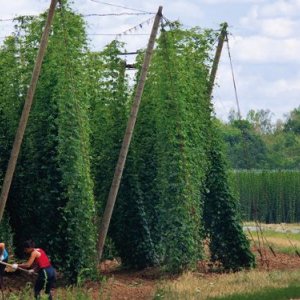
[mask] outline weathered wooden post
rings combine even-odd
[[[153,50],[156,36],[158,31],[159,23],[161,19],[162,15],[162,6],[160,6],[154,20],[154,22],[151,33],[148,43],[143,63],[139,80],[136,91],[136,93],[131,110],[130,116],[128,122],[119,156],[114,175],[107,202],[100,226],[98,240],[97,248],[98,258],[98,262],[100,262],[102,255],[105,242],[111,218],[120,184],[120,183],[124,168],[129,147],[133,133],[134,128],[144,87],[147,74],[152,55]]]
[[[221,32],[218,39],[218,43],[215,55],[213,62],[212,68],[210,74],[208,92],[209,92],[209,96],[211,99],[215,80],[215,79],[219,63],[222,51],[223,46],[225,39],[227,36],[227,30],[228,24],[226,23],[224,23],[222,27]]]
[[[30,84],[28,90],[19,124],[16,134],[11,153],[3,183],[1,192],[0,201],[0,222],[2,219],[3,215],[12,180],[20,150],[26,127],[34,96],[36,87],[40,73],[42,63],[47,47],[49,34],[55,11],[58,0],[51,0],[51,2],[45,27],[42,36],[40,45],[35,64]]]

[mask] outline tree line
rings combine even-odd
[[[233,169],[266,169],[273,170],[278,169],[295,170],[299,170],[300,166],[300,158],[299,154],[300,146],[300,106],[288,113],[285,120],[278,120],[274,125],[272,122],[272,112],[269,110],[250,110],[245,119],[240,120],[233,110],[229,115],[228,122],[219,121],[219,125],[222,131],[222,135],[226,145],[227,156],[230,164]]]

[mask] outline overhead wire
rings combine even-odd
[[[233,67],[231,53],[230,49],[229,44],[228,34],[226,32],[226,41],[228,53],[230,64],[231,72],[233,83],[235,96],[236,104],[237,106],[239,119],[241,119],[241,114],[239,102],[238,96],[236,82]]]
[[[153,15],[153,13],[144,12],[136,13],[124,12],[120,12],[122,13],[107,13],[99,14],[95,13],[91,14],[80,14],[80,16],[85,17],[92,17],[96,16],[94,17],[100,16],[98,17],[109,16],[122,16],[127,15],[131,16],[146,15]]]
[[[196,29],[200,32],[203,32],[207,30],[207,28],[203,28],[198,26],[193,26],[185,24],[181,22],[179,22],[180,25],[187,28],[188,29]],[[164,15],[162,17],[166,23],[166,25],[170,25],[168,26],[172,27],[172,23],[175,21],[172,21],[169,19]],[[213,32],[217,33],[220,31],[217,29],[208,29]],[[216,41],[218,41],[218,37],[216,37]]]
[[[258,242],[258,246],[257,250],[261,257],[262,264],[266,264],[267,268],[269,268],[269,260],[267,256],[266,247],[270,250],[274,257],[276,257],[276,254],[272,246],[269,242],[264,233],[260,222],[258,216],[258,212],[257,203],[253,201],[252,206],[254,211],[253,213],[256,229],[257,238]],[[237,89],[231,54],[229,43],[228,35],[226,32],[226,36],[225,40],[227,45],[227,50],[229,59],[232,78],[234,89],[235,97],[238,113],[238,118],[240,122],[242,119]],[[245,131],[242,126],[241,130],[243,138],[243,146],[245,154],[246,159],[249,159],[248,147],[245,141]],[[256,246],[252,233],[250,236]]]
[[[154,15],[154,13],[148,12],[138,12],[134,13],[130,12],[121,12],[119,13],[94,13],[82,14],[78,14],[82,17],[97,17],[116,16],[131,16],[148,15]],[[39,17],[39,15],[20,15],[15,17],[4,19],[0,19],[0,22],[7,22],[18,21],[18,19],[22,18],[31,17],[29,18]]]
[[[223,112],[224,112],[224,116],[227,115],[228,115],[228,110],[225,106],[225,105],[222,100],[222,97],[221,96],[217,94],[216,89],[214,92],[214,96],[212,100],[216,103],[217,101],[221,104]],[[213,42],[212,43],[212,47],[215,47],[216,48],[219,41],[219,34],[217,34]],[[218,32],[219,33],[219,30],[214,30],[214,32]]]
[[[136,35],[143,35],[141,36],[149,35],[149,33],[144,33],[146,34],[140,33],[131,33],[127,34],[126,32],[126,34],[110,33],[90,33],[92,34],[87,34],[87,36],[114,36],[129,35],[129,36]]]
[[[13,21],[17,18],[9,18],[7,19],[0,19],[0,23],[1,22]]]
[[[275,257],[276,255],[272,248],[269,244],[267,240],[264,236],[262,228],[260,222],[259,222],[257,205],[256,201],[252,200],[252,204],[253,214],[255,221],[255,230],[257,238],[257,244],[253,236],[250,232],[248,227],[248,232],[256,249],[260,256],[262,265],[266,264],[268,270],[269,268],[269,261],[266,250],[266,243]],[[225,36],[225,41],[227,45],[227,51],[229,59],[231,73],[234,89],[236,104],[238,111],[238,120],[241,121],[242,119],[240,108],[236,82],[235,77],[232,60],[231,53],[229,45],[228,33],[226,31]],[[246,159],[246,163],[248,164],[249,160],[248,146],[246,143],[246,133],[243,126],[240,128],[242,135],[242,139],[244,155]]]
[[[153,16],[122,32],[118,33],[88,33],[87,36],[115,36],[117,40],[119,38],[122,36],[149,36],[149,33],[136,33],[132,32],[135,31],[141,28],[146,24],[150,24],[153,20],[155,16],[154,14],[150,12],[146,12],[142,11],[144,12],[132,13],[123,12],[119,13],[115,13],[95,14],[97,13],[89,14],[80,14],[80,16],[85,17],[94,17],[115,16],[134,15],[134,16],[151,14]],[[22,15],[24,16],[20,16],[10,19],[6,19],[4,20],[17,21],[19,17],[20,18],[29,17],[37,17],[40,15]],[[0,37],[0,39],[4,39],[10,36],[9,34],[8,36],[4,36]],[[0,21],[1,23],[1,18]]]
[[[215,104],[216,108],[217,106],[217,103],[221,104],[218,107],[222,112],[222,115],[227,116],[229,112],[228,109],[224,103],[222,99],[222,98],[219,93],[215,90],[214,92],[214,96],[212,100]]]
[[[132,8],[125,6],[120,5],[106,2],[97,0],[89,0],[92,2],[99,3],[97,4],[102,4],[115,7],[121,8],[134,11],[142,12],[147,13],[152,13],[147,11],[134,8]],[[154,12],[153,14],[155,14]]]
[[[150,18],[132,27],[131,27],[128,29],[118,34],[117,33],[117,37],[123,35],[129,34],[133,31],[135,31],[141,28],[146,24],[150,24],[150,22],[154,20],[155,16],[154,16]]]

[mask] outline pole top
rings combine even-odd
[[[220,24],[221,32],[221,33],[225,33],[223,34],[227,33],[228,24],[229,23],[225,22]]]
[[[161,16],[162,16],[162,12],[163,6],[159,6],[157,14]]]

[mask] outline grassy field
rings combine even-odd
[[[53,299],[62,300],[83,300],[106,299],[110,299],[110,297],[104,297],[101,290],[100,291],[96,293],[92,290],[84,288],[72,287],[68,288],[57,288],[53,294]],[[30,300],[34,298],[32,288],[29,284],[25,289],[19,292],[15,292],[7,294],[6,295],[5,299],[8,300]],[[44,295],[41,296],[40,300],[47,300],[48,296],[44,294]]]
[[[258,300],[256,299],[263,300],[286,300],[284,299],[291,300],[296,299],[295,296],[298,299],[300,292],[300,286],[298,285],[295,286],[291,285],[285,288],[267,288],[263,289],[260,291],[248,294],[241,294],[222,297],[214,298],[211,299],[220,300]]]
[[[296,250],[300,252],[300,224],[258,224],[261,229],[256,230],[251,232],[251,234],[247,232],[248,237],[251,241],[253,245],[258,246],[260,240],[260,243],[267,247],[270,246],[274,249],[275,252],[287,253],[292,255],[293,254],[297,255]],[[249,228],[255,228],[256,224],[252,222],[248,222],[243,225]]]
[[[248,271],[226,274],[212,274],[208,275],[193,273],[186,273],[176,280],[162,282],[157,291],[154,299],[182,300],[195,299],[200,300],[204,299],[241,300],[257,300],[266,299],[271,300],[300,299],[300,269],[281,269],[275,270],[263,270],[260,268]],[[300,258],[296,255],[295,250],[300,248],[300,224],[284,224],[283,226],[276,224],[271,225],[259,224],[262,231],[255,232],[255,223],[246,223],[245,226],[252,228],[251,234],[247,233],[253,247],[260,245],[266,247],[271,246],[277,254],[278,260],[280,260],[279,255],[281,253],[289,254],[291,259],[300,262]],[[273,256],[270,251],[269,257]],[[259,255],[256,253],[258,261]],[[276,257],[271,258],[276,261]]]
[[[244,271],[239,273],[211,275],[206,275],[194,273],[186,273],[175,280],[169,280],[157,283],[157,289],[153,298],[149,294],[149,298],[141,298],[137,295],[132,295],[132,299],[153,299],[157,300],[161,299],[174,300],[210,300],[214,299],[225,300],[262,300],[266,299],[271,300],[300,299],[300,271],[270,271],[272,272],[252,270],[248,272]],[[92,289],[82,288],[60,288],[55,291],[55,295],[54,299],[65,300],[92,300],[97,299],[105,300],[124,299],[111,297],[109,293],[96,292]],[[5,299],[10,300],[15,300],[19,299],[26,300],[33,299],[32,291],[28,288],[18,293],[11,294]],[[41,299],[47,299],[47,297],[42,297]]]
[[[300,271],[270,271],[272,272],[252,270],[229,274],[225,274],[206,277],[206,276],[203,277],[194,273],[187,273],[182,276],[173,282],[164,282],[158,290],[154,299],[166,299],[171,300],[180,299],[184,300],[193,299],[203,300],[206,299],[263,299],[256,296],[261,293],[266,295],[264,299],[289,299],[292,297],[286,298],[275,298],[275,294],[280,294],[282,290],[286,294],[290,293],[294,297],[298,296],[300,299]],[[250,296],[254,298],[246,298]]]

